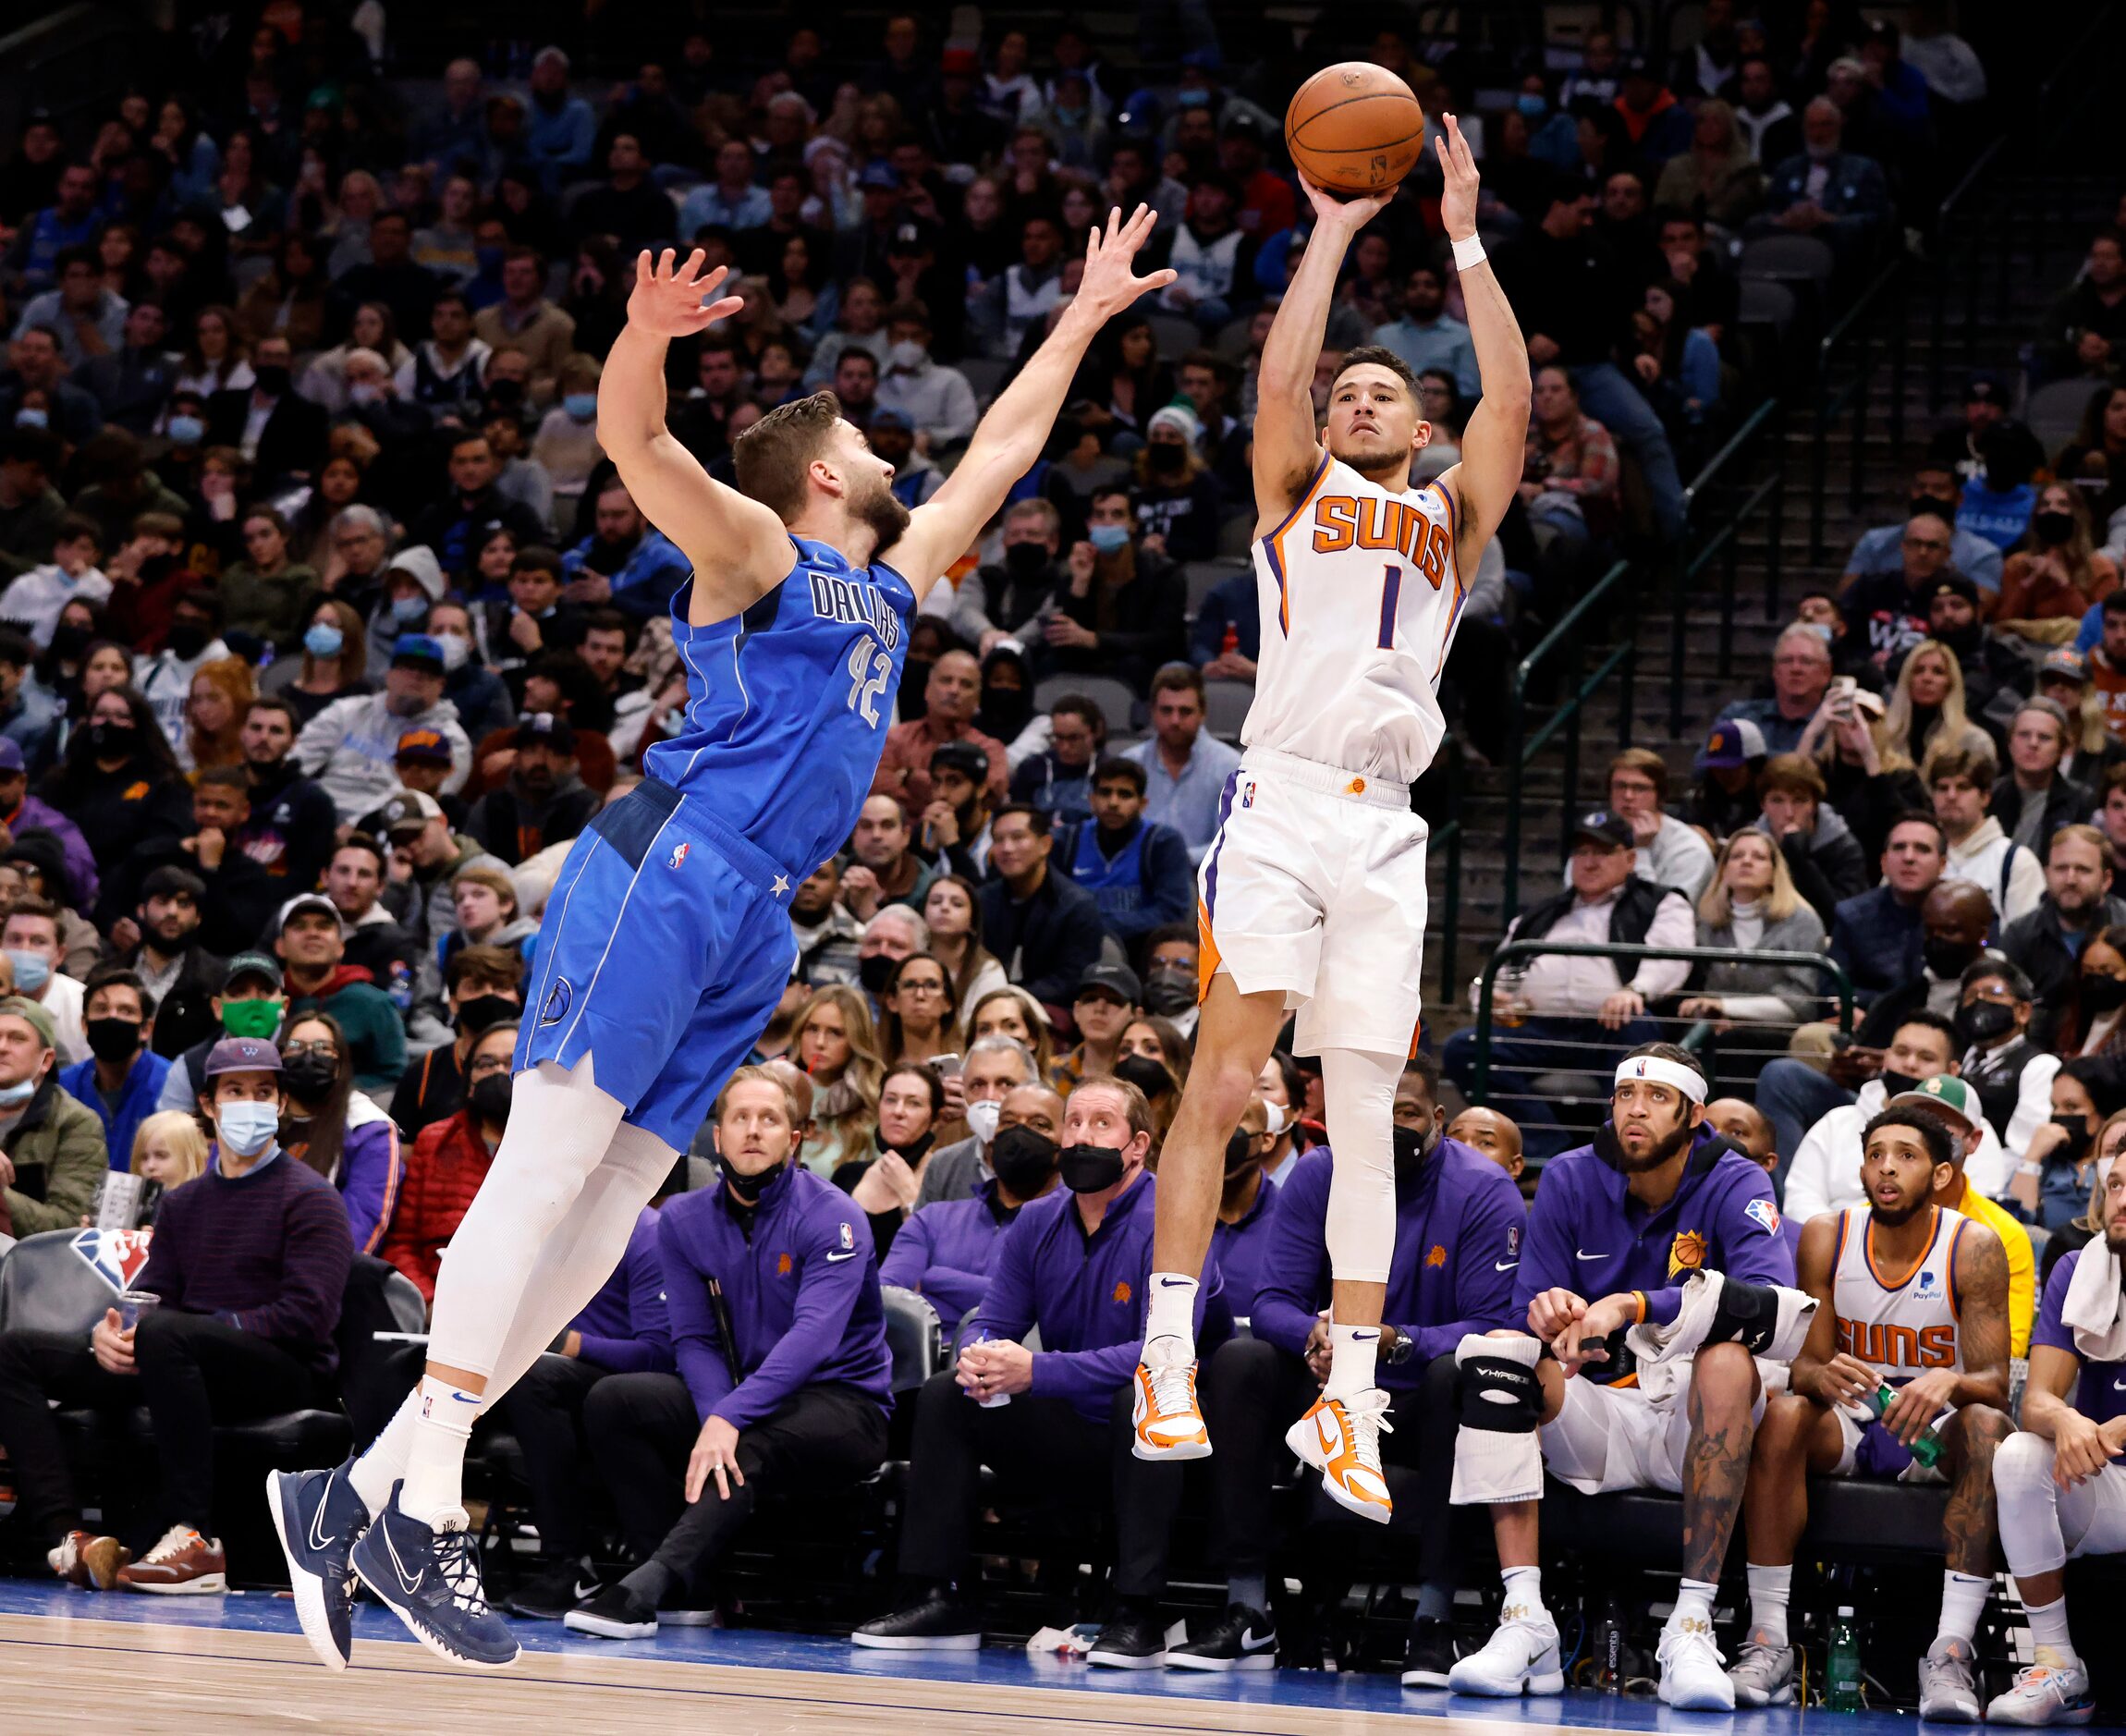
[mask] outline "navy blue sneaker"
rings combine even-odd
[[[349,1559],[354,1545],[370,1523],[370,1514],[348,1479],[353,1459],[331,1470],[270,1473],[266,1484],[267,1503],[287,1560],[298,1614],[306,1638],[328,1670],[344,1670],[351,1655],[350,1619],[353,1586]]]
[[[456,1522],[437,1530],[404,1513],[398,1506],[401,1482],[356,1546],[351,1559],[354,1571],[430,1651],[449,1661],[475,1669],[498,1669],[515,1663],[521,1648],[504,1620],[488,1606],[483,1594],[474,1539],[462,1509],[446,1517]]]

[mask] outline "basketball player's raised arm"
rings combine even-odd
[[[1512,499],[1523,473],[1532,391],[1529,360],[1522,334],[1491,263],[1482,260],[1459,270],[1468,323],[1481,378],[1482,395],[1463,434],[1460,460],[1441,477],[1459,503],[1460,570],[1472,573]],[[1442,219],[1449,240],[1458,244],[1474,240],[1479,177],[1474,158],[1454,116],[1448,115],[1436,147],[1443,171]]]
[[[714,480],[666,425],[665,357],[671,338],[698,333],[743,306],[736,296],[709,301],[727,273],[721,268],[703,274],[700,249],[678,265],[669,248],[654,264],[647,249],[639,257],[626,322],[605,361],[598,393],[597,436],[644,517],[685,553],[695,569],[690,619],[703,626],[739,614],[788,576],[792,548],[783,522],[772,509]]]
[[[1125,223],[1118,208],[1111,211],[1104,231],[1096,226],[1090,232],[1081,285],[1046,338],[979,423],[967,451],[944,485],[911,515],[909,527],[883,556],[910,582],[919,599],[971,545],[1041,455],[1087,348],[1108,319],[1176,279],[1170,268],[1135,276],[1131,262],[1154,230],[1156,214],[1142,204]]]
[[[1258,506],[1258,532],[1273,532],[1300,503],[1322,460],[1312,390],[1338,278],[1345,255],[1359,231],[1386,207],[1393,194],[1341,201],[1301,177],[1315,214],[1314,227],[1300,264],[1277,309],[1259,362],[1252,471]]]

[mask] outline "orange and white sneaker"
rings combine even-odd
[[[1134,1373],[1132,1454],[1140,1460],[1157,1462],[1196,1460],[1209,1457],[1212,1451],[1196,1395],[1197,1363],[1189,1360],[1157,1363],[1140,1362]]]
[[[1394,1429],[1385,1419],[1390,1397],[1377,1387],[1342,1400],[1324,1395],[1286,1433],[1287,1447],[1305,1463],[1321,1472],[1326,1491],[1346,1510],[1385,1524],[1391,1517],[1392,1504],[1380,1464],[1379,1435]]]
[[[128,1590],[170,1595],[208,1595],[226,1592],[226,1557],[221,1541],[205,1539],[196,1529],[174,1525],[147,1555],[119,1571],[116,1583]]]

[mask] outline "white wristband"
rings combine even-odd
[[[1465,271],[1484,262],[1487,257],[1480,238],[1473,235],[1466,238],[1455,240],[1452,244],[1453,256],[1458,271]]]
[[[2019,1162],[2016,1168],[2016,1174],[2021,1177],[2038,1178],[2043,1175],[2043,1166],[2041,1162],[2033,1162],[2024,1160]]]

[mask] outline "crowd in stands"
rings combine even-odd
[[[1152,263],[1179,279],[1101,338],[1044,457],[924,607],[870,799],[843,852],[792,888],[788,991],[620,1269],[508,1403],[545,1570],[510,1592],[511,1608],[616,1638],[696,1615],[755,1489],[850,1483],[890,1449],[883,1281],[935,1308],[948,1345],[963,1347],[890,1421],[912,1461],[899,1563],[918,1595],[871,1635],[976,1643],[980,1613],[954,1592],[977,1553],[978,1468],[1109,1491],[1125,1541],[1103,1661],[1143,1662],[1157,1634],[1179,1483],[1130,1473],[1131,1373],[1161,1137],[1179,1103],[1205,963],[1193,916],[1263,630],[1248,454],[1254,373],[1276,304],[1309,238],[1275,122],[1292,70],[1230,67],[1211,39],[1138,88],[1077,28],[941,41],[926,18],[886,18],[877,41],[829,43],[812,25],[741,49],[701,31],[593,83],[558,46],[507,67],[453,60],[432,92],[378,73],[377,44],[316,8],[170,37],[161,83],[127,92],[82,134],[42,111],[0,164],[0,1232],[153,1228],[136,1285],[163,1304],[85,1339],[0,1332],[0,1436],[16,1471],[16,1557],[83,1584],[217,1590],[226,1577],[201,1432],[309,1398],[329,1402],[340,1294],[365,1262],[383,1261],[431,1299],[440,1262],[505,1129],[540,919],[569,846],[677,728],[690,676],[667,625],[688,564],[621,485],[596,429],[600,364],[622,322],[640,248],[698,248],[730,271],[744,311],[669,354],[673,434],[716,473],[764,410],[827,385],[921,503],[1067,301],[1090,224],[1114,202],[1159,214]],[[1574,823],[1566,886],[1513,925],[1523,939],[1778,953],[1716,964],[1537,956],[1500,984],[1486,1104],[1448,1123],[1429,1058],[1413,1059],[1397,1095],[1399,1213],[1451,1186],[1465,1234],[1398,1241],[1386,1384],[1444,1415],[1462,1332],[1517,1324],[1499,1249],[1546,1160],[1579,1142],[1555,1084],[1688,1023],[1748,1058],[1722,1132],[1791,1218],[1858,1204],[1860,1139],[1889,1098],[1961,1077],[1955,1167],[1942,1200],[1995,1227],[2006,1247],[2017,1353],[2060,1255],[2099,1234],[2102,1175],[2126,1130],[2126,255],[2108,229],[2033,336],[2030,379],[2088,379],[2083,426],[2048,453],[2012,412],[2021,385],[1991,373],[1779,638],[1766,681],[1717,715],[1688,780],[1656,753],[1621,752],[1601,806]],[[1497,683],[1619,551],[1658,549],[1679,530],[1684,480],[1748,410],[1734,265],[1763,235],[1813,235],[1831,249],[1840,283],[1907,244],[1985,78],[1934,9],[1910,33],[1806,6],[1776,29],[1708,0],[1700,38],[1667,65],[1591,35],[1577,66],[1521,76],[1510,107],[1464,122],[1483,145],[1482,226],[1527,336],[1535,388],[1524,483],[1474,573],[1445,692],[1458,733],[1496,754]],[[1273,1435],[1320,1372],[1326,1156],[1317,1070],[1280,1048],[1228,1147],[1205,1323],[1233,1620],[1192,1643],[1219,1669],[1265,1608]],[[1424,166],[1345,261],[1320,381],[1364,343],[1394,349],[1420,377],[1435,434],[1421,476],[1452,463],[1479,387]],[[146,1404],[160,1449],[159,1542],[128,1550],[87,1526],[49,1400]],[[1416,1419],[1392,1438],[1425,1481],[1413,1669],[1435,1674],[1460,1569],[1444,1518],[1450,1433]],[[744,1499],[704,1497],[689,1449],[706,1420],[736,1430]],[[1429,110],[1451,80],[1390,28],[1351,45],[1411,79]],[[1854,1002],[1850,1034],[1832,1029],[1832,980],[1793,955],[1827,958]],[[1472,1094],[1478,1037],[1458,1033],[1441,1060]]]

